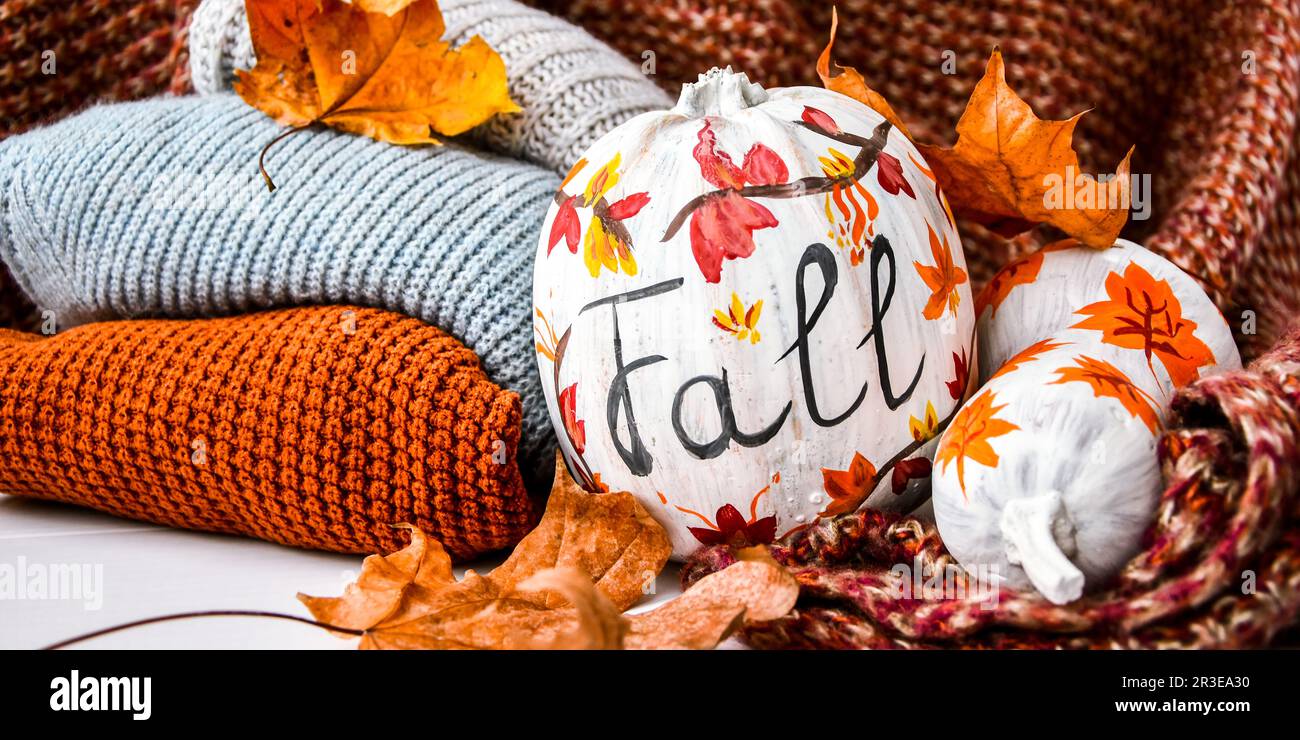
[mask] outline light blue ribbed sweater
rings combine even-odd
[[[230,94],[99,106],[59,123],[0,143],[0,255],[38,306],[53,311],[60,329],[94,320],[145,316],[198,317],[301,304],[347,303],[379,307],[411,315],[450,332],[478,353],[493,381],[520,394],[524,409],[520,465],[534,485],[545,485],[553,468],[554,440],[533,356],[531,317],[532,258],[538,233],[559,179],[549,170],[453,145],[407,149],[328,130],[304,130],[275,145],[266,161],[280,189],[269,194],[256,169],[259,150],[283,129]]]

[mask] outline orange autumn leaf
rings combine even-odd
[[[1155,400],[1148,394],[1139,388],[1120,370],[1108,362],[1082,355],[1074,359],[1078,366],[1072,367],[1064,367],[1057,370],[1059,378],[1051,384],[1063,384],[1069,382],[1085,382],[1091,386],[1095,397],[1107,397],[1117,399],[1132,416],[1144,422],[1152,433],[1156,433],[1159,423]]]
[[[247,12],[257,64],[252,71],[238,70],[235,90],[247,102],[280,123],[298,129],[314,123],[396,144],[437,144],[436,133],[447,137],[461,133],[497,114],[521,110],[509,98],[503,60],[477,35],[457,50],[440,40],[446,28],[436,0],[366,0],[352,5],[341,0],[247,0]]]
[[[957,215],[977,222],[1008,238],[1041,223],[1051,224],[1095,249],[1112,246],[1128,218],[1130,149],[1116,169],[1115,177],[1105,182],[1090,177],[1073,189],[1066,184],[1079,182],[1079,161],[1070,141],[1082,113],[1064,121],[1044,121],[1007,85],[1001,50],[994,49],[982,80],[978,83],[956,128],[958,137],[953,148],[917,144],[944,187]],[[1065,202],[1067,193],[1074,196],[1073,202]]]
[[[927,223],[927,227],[930,246],[935,265],[927,266],[914,260],[914,267],[922,279],[933,293],[923,308],[923,316],[928,320],[938,319],[943,313],[945,306],[955,318],[960,299],[957,287],[968,280],[966,272],[955,265],[946,233],[941,241],[931,226]]]
[[[835,64],[836,71],[832,71],[831,55],[838,26],[838,12],[833,8],[829,42],[817,60],[817,73],[825,88],[848,96],[868,106],[881,115],[902,133],[910,139],[910,135],[903,121],[895,112],[885,98],[868,86],[863,77],[856,69]]]
[[[1213,364],[1215,360],[1212,350],[1194,334],[1198,324],[1182,316],[1181,303],[1167,281],[1157,280],[1137,263],[1130,263],[1122,274],[1112,271],[1105,280],[1106,299],[1086,306],[1075,312],[1089,317],[1071,327],[1102,332],[1102,341],[1115,346],[1143,351],[1150,368],[1153,356],[1161,361],[1175,387],[1181,387],[1197,378],[1201,367]]]
[[[993,406],[995,399],[992,391],[985,391],[969,402],[958,412],[936,453],[935,461],[945,472],[949,463],[956,461],[960,489],[965,497],[964,462],[967,458],[989,467],[996,467],[1000,459],[988,440],[1020,429],[1016,424],[994,417],[1005,405]]]
[[[856,452],[848,470],[822,469],[825,490],[832,500],[831,504],[818,516],[832,516],[854,511],[870,496],[877,484],[877,472],[874,465],[859,453]]]
[[[1018,353],[1010,359],[989,378],[991,380],[1014,370],[1025,363],[1035,360],[1040,354],[1068,344],[1067,342],[1054,343],[1050,338],[1035,342]]]

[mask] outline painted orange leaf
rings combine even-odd
[[[921,278],[933,293],[923,309],[923,317],[932,321],[942,316],[945,306],[955,318],[961,298],[956,287],[968,281],[966,272],[955,265],[946,233],[941,241],[931,226],[927,223],[930,246],[935,265],[927,266],[915,261],[914,266]]]
[[[970,401],[958,412],[937,451],[935,461],[945,472],[949,463],[956,461],[959,484],[965,496],[964,461],[968,458],[985,466],[996,467],[1000,459],[988,440],[1020,429],[1016,424],[994,417],[1005,405],[994,406],[995,399],[993,391],[985,391]]]
[[[867,85],[864,78],[856,69],[835,64],[836,69],[833,73],[831,56],[838,25],[838,12],[833,8],[830,37],[827,45],[819,57],[817,63],[817,73],[825,88],[848,96],[868,106],[881,115],[906,136],[911,137],[901,118],[896,114],[886,99]]]
[[[824,489],[833,501],[819,516],[832,516],[854,511],[870,496],[877,484],[877,470],[861,453],[856,452],[848,470],[834,470],[823,468]]]
[[[1075,359],[1077,366],[1060,368],[1056,371],[1060,377],[1051,384],[1063,384],[1069,382],[1085,382],[1091,386],[1095,397],[1107,397],[1117,399],[1133,417],[1142,420],[1154,435],[1157,431],[1159,423],[1155,399],[1134,384],[1129,377],[1113,365],[1105,361],[1081,355]]]
[[[1014,370],[1025,363],[1035,360],[1040,354],[1062,346],[1067,346],[1068,342],[1055,343],[1049,338],[1035,342],[1018,353],[1010,359],[989,378],[991,380]]]
[[[446,27],[436,0],[366,0],[353,4],[337,0],[247,0],[247,13],[257,64],[252,71],[238,70],[235,89],[245,101],[282,124],[298,129],[314,123],[396,144],[438,144],[434,133],[449,137],[462,133],[497,114],[520,111],[509,97],[503,60],[477,35],[457,50],[440,40]],[[268,187],[274,187],[264,170]]]
[[[1043,121],[1007,84],[1001,51],[995,49],[956,127],[958,139],[952,148],[917,144],[950,198],[957,215],[977,222],[1008,238],[1041,223],[1051,224],[1095,249],[1112,246],[1127,220],[1130,194],[1129,172],[1131,149],[1119,164],[1112,179],[1082,177],[1077,156],[1070,143],[1081,114],[1064,121]]]
[[[1042,252],[1036,252],[1014,261],[1002,268],[988,283],[976,298],[976,316],[982,315],[985,307],[992,306],[991,317],[995,317],[1000,304],[1005,300],[1016,286],[1030,284],[1036,280],[1042,265],[1043,259]]]
[[[1123,274],[1111,271],[1105,282],[1107,298],[1084,307],[1075,313],[1089,317],[1071,327],[1102,332],[1102,342],[1116,346],[1144,351],[1149,367],[1154,356],[1161,361],[1176,388],[1197,379],[1201,367],[1212,364],[1215,360],[1212,350],[1194,334],[1198,324],[1182,316],[1182,305],[1166,280],[1157,280],[1137,263],[1129,263]]]
[[[976,316],[981,315],[987,306],[992,306],[993,311],[990,318],[995,317],[999,307],[1016,286],[1031,284],[1036,281],[1043,263],[1043,258],[1046,253],[1068,249],[1079,245],[1078,239],[1068,238],[1049,244],[1030,254],[1016,260],[1005,266],[993,277],[976,298]]]

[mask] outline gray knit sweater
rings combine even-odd
[[[549,479],[554,443],[531,347],[531,265],[535,242],[559,178],[544,168],[473,151],[453,143],[439,147],[405,148],[326,130],[303,130],[275,146],[266,162],[281,188],[269,194],[256,169],[258,151],[282,129],[233,95],[212,95],[101,106],[51,126],[0,142],[0,255],[38,306],[52,311],[60,328],[99,319],[146,316],[199,317],[296,304],[347,303],[380,307],[412,315],[451,332],[479,354],[493,381],[522,395],[524,414],[520,464],[533,483]]]
[[[564,174],[600,136],[642,112],[671,108],[674,101],[635,64],[582,29],[566,21],[512,0],[439,0],[446,25],[445,40],[458,47],[477,34],[489,43],[505,61],[510,96],[522,109],[521,113],[496,116],[467,134],[477,143],[496,152],[527,159]],[[243,0],[204,0],[196,10],[189,28],[191,80],[200,94],[231,90],[235,69],[252,69],[256,63]]]

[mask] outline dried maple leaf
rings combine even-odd
[[[1089,317],[1071,327],[1102,331],[1102,342],[1119,347],[1142,350],[1150,368],[1153,356],[1161,361],[1175,387],[1183,386],[1199,377],[1199,368],[1216,362],[1212,350],[1194,334],[1198,324],[1182,316],[1181,303],[1167,281],[1157,280],[1137,263],[1130,263],[1122,274],[1112,271],[1105,280],[1107,299],[1090,304],[1075,312]]]
[[[400,619],[413,602],[426,600],[430,594],[456,582],[450,558],[438,541],[429,541],[422,531],[408,525],[401,525],[411,533],[411,542],[406,548],[386,556],[372,555],[365,559],[357,581],[347,586],[343,596],[337,598],[299,597],[318,620],[334,625],[354,629],[362,629],[394,617]]]
[[[1107,397],[1117,399],[1131,415],[1145,423],[1154,435],[1157,431],[1160,423],[1156,408],[1157,402],[1148,393],[1137,387],[1127,375],[1109,362],[1082,355],[1075,358],[1076,366],[1057,369],[1058,377],[1052,384],[1063,384],[1069,382],[1085,382],[1091,386],[1095,397]]]
[[[712,649],[745,622],[771,621],[788,613],[797,599],[799,587],[792,575],[768,556],[742,553],[741,562],[703,578],[683,594],[654,610],[642,614],[622,615],[604,595],[576,570],[560,568],[541,572],[523,584],[525,588],[544,588],[564,595],[572,606],[555,613],[567,615],[569,628],[554,634],[538,634],[529,646],[550,649]]]
[[[1006,405],[993,406],[995,399],[992,391],[985,391],[964,405],[953,420],[936,453],[935,461],[945,472],[950,461],[956,460],[960,488],[965,496],[964,477],[964,460],[968,458],[989,467],[996,467],[1000,459],[988,440],[1019,429],[1014,423],[995,418],[995,414]]]
[[[628,630],[628,621],[622,614],[582,571],[569,567],[561,567],[542,571],[532,576],[518,586],[521,591],[548,591],[560,594],[572,605],[572,619],[562,622],[563,629],[554,634],[534,634],[531,646],[538,649],[619,649],[623,647],[624,638]],[[557,614],[567,614],[566,610],[557,610]]]
[[[994,49],[982,80],[978,83],[956,128],[958,138],[953,148],[917,144],[943,186],[957,214],[975,221],[1008,238],[1040,223],[1052,224],[1092,248],[1111,247],[1128,218],[1130,184],[1129,179],[1131,148],[1108,181],[1090,180],[1076,187],[1081,170],[1070,140],[1082,113],[1064,121],[1044,121],[1007,85],[1001,50]]]
[[[952,148],[916,143],[930,167],[917,166],[946,193],[945,210],[975,221],[1008,238],[1042,223],[1051,224],[1095,249],[1111,246],[1127,220],[1130,198],[1129,165],[1132,149],[1118,165],[1113,180],[1083,179],[1070,141],[1081,114],[1064,121],[1042,121],[1007,84],[1001,52],[996,48],[957,125],[958,140]],[[817,61],[817,72],[826,88],[847,95],[875,110],[911,139],[907,127],[883,96],[868,86],[861,74],[852,68],[841,67],[832,75],[831,53],[838,26],[838,16],[833,11],[830,40]]]
[[[542,521],[517,547],[504,563],[485,576],[469,571],[461,581],[454,579],[449,558],[441,546],[414,529],[409,546],[388,556],[371,556],[364,561],[360,577],[339,598],[299,597],[320,622],[362,632],[361,649],[515,649],[712,648],[745,620],[764,621],[780,617],[792,608],[799,589],[792,576],[762,551],[743,555],[744,562],[703,579],[684,595],[651,612],[627,617],[621,613],[636,602],[667,562],[672,546],[665,532],[628,493],[589,494],[579,488],[568,475],[561,456],[557,455],[556,483]]]
[[[838,26],[838,12],[833,9],[829,42],[817,60],[817,73],[825,88],[848,96],[868,106],[880,114],[906,136],[911,137],[900,116],[896,114],[886,99],[867,85],[862,75],[854,68],[835,65],[836,71],[832,71],[831,55]]]
[[[235,89],[245,101],[291,129],[276,139],[314,123],[396,144],[436,144],[434,132],[447,136],[459,134],[498,114],[521,110],[509,98],[503,60],[477,35],[457,50],[440,40],[446,28],[436,0],[369,0],[352,4],[337,0],[247,0],[247,12],[257,64],[252,71],[238,70]],[[263,166],[262,172],[270,190],[275,188]]]
[[[479,648],[519,646],[536,635],[566,625],[566,618],[550,613],[566,602],[561,594],[548,591],[520,591],[518,586],[535,573],[560,566],[578,569],[620,611],[632,606],[644,593],[644,585],[659,573],[671,553],[671,542],[664,531],[629,493],[587,494],[570,479],[562,457],[557,455],[556,481],[545,512],[536,529],[524,538],[504,563],[483,577],[471,571],[460,582],[454,579],[449,558],[440,546],[414,530],[409,547],[386,557],[375,556],[365,559],[359,579],[338,598],[299,597],[319,621],[364,632],[362,648],[420,647],[431,648]]]

